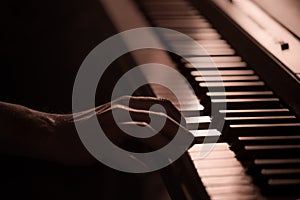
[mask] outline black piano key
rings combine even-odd
[[[234,104],[243,103],[247,103],[252,102],[253,104],[251,105],[255,105],[255,103],[259,103],[263,102],[264,103],[275,102],[280,103],[280,100],[277,98],[233,98],[229,99],[230,98],[226,99],[212,99],[211,102],[214,103],[225,103],[230,104],[230,103]],[[249,108],[251,107],[249,104]],[[279,103],[278,105],[280,105]]]
[[[270,108],[280,108],[281,106],[279,99],[275,98],[241,98],[237,99],[212,99],[211,102],[212,106],[218,104],[226,104],[226,108],[229,109],[247,109]]]
[[[297,199],[299,198],[300,178],[270,178],[269,180],[268,178],[266,185],[262,185],[261,188],[261,192],[271,198],[276,199]]]
[[[193,63],[193,65],[191,64],[190,63],[185,65],[185,68],[197,70],[202,70],[217,69],[243,69],[247,67],[247,65],[243,62],[230,62],[216,63],[210,62],[212,63]],[[258,80],[257,78],[256,80]]]
[[[260,97],[262,96],[273,97],[273,92],[271,91],[243,91],[239,92],[207,92],[206,95],[212,98],[225,98],[239,97],[237,98],[246,97],[250,97],[248,96],[255,97]]]
[[[276,98],[276,96],[274,96],[273,92],[269,91],[250,91],[244,90],[246,91],[241,91],[215,92],[208,92],[206,93],[207,99],[226,99],[224,98],[231,99],[254,99],[252,98],[259,99],[263,99]],[[266,114],[267,116],[267,113]]]
[[[230,47],[228,44],[224,43],[201,43],[197,43],[199,44],[201,48],[208,49],[229,49]],[[199,49],[199,46],[195,46],[191,47],[191,44],[183,41],[179,42],[172,42],[172,44],[170,46],[174,49]],[[177,28],[176,30],[178,31],[189,35],[198,33],[197,30],[198,29],[183,29]],[[207,34],[216,34],[216,32],[213,32],[213,29],[206,28],[205,30],[201,29],[201,32]],[[240,65],[244,65],[241,63],[240,61]],[[234,62],[231,63],[234,64]]]
[[[148,10],[149,15],[154,16],[154,15],[167,16],[189,16],[189,15],[191,16],[198,15],[198,12],[196,10],[192,9],[188,9],[184,10],[177,9],[175,10]]]
[[[190,19],[194,20],[195,19],[203,19],[203,17],[199,15],[167,15],[161,14],[163,15],[152,15],[151,18],[153,18],[153,22],[158,19],[158,20],[163,19],[169,19],[167,20],[173,19],[177,20],[178,19],[183,19],[185,20]],[[184,29],[178,28],[175,30],[181,31],[179,32],[184,32],[180,30],[186,30]],[[216,32],[216,30],[212,28],[206,28],[211,30],[215,32]],[[194,30],[198,32],[199,31],[196,27]],[[201,31],[203,30],[202,28]],[[191,30],[190,28],[189,30]]]
[[[261,174],[265,177],[276,178],[300,178],[300,168],[276,168],[268,169],[266,168],[261,170]]]
[[[222,110],[218,111],[222,114],[224,114],[228,117],[233,117],[254,116],[265,116],[267,115],[272,116],[276,116],[291,115],[291,112],[286,108],[277,108],[275,109],[242,109],[228,110]]]
[[[300,167],[300,158],[280,158],[276,159],[255,159],[253,163],[256,167],[260,167],[261,168],[265,167],[272,168],[273,166],[290,167]]]
[[[191,5],[187,2],[183,1],[143,1],[142,3],[145,7],[146,5],[148,9],[149,6],[169,6],[167,7],[172,6],[178,6],[183,7],[181,6],[188,7]]]
[[[231,55],[235,55],[235,51],[233,49],[229,48],[208,48],[207,50],[206,48],[204,52],[201,48],[200,50],[186,49],[177,50],[178,54],[179,52],[181,56],[189,57],[204,56],[208,57],[209,56],[222,56]],[[211,38],[207,37],[198,37],[200,38],[195,38],[193,39],[204,40],[211,40]],[[177,39],[175,38],[174,38],[175,40]]]
[[[267,124],[232,124],[228,126],[225,126],[223,132],[223,138],[227,141],[233,143],[231,142],[236,142],[238,137],[247,136],[271,136],[292,135],[298,135],[300,128],[300,124],[298,123],[271,123]]]
[[[263,169],[287,169],[300,168],[300,162],[299,158],[295,157],[289,158],[291,157],[285,157],[285,155],[278,155],[278,157],[274,158],[274,156],[270,157],[266,156],[266,158],[253,158],[253,156],[249,155],[247,156],[239,157],[240,159],[244,164],[247,168],[247,173],[255,177],[260,181],[262,181],[258,179],[262,179],[266,180],[266,178],[262,172]],[[242,154],[244,152],[240,151],[239,150],[238,154]],[[247,157],[249,158],[244,158]]]
[[[228,62],[241,62],[242,60],[243,59],[239,56],[213,56],[209,58],[212,60],[210,61],[212,61],[217,64],[217,63]],[[207,58],[199,57],[193,57],[189,58],[189,60],[194,63],[198,63],[207,62]],[[227,44],[226,41],[222,40],[217,40],[219,41],[215,41],[215,43],[220,44]],[[182,62],[184,63],[188,62],[186,60],[182,59]],[[213,42],[208,41],[207,43],[211,44]]]
[[[164,2],[168,3],[183,2],[182,0],[171,0],[173,1],[165,0],[138,0],[136,1],[143,4],[152,3],[157,3],[158,4]],[[186,2],[188,3],[188,5],[192,5],[187,1],[183,1]]]
[[[265,135],[263,136],[270,135],[283,135],[288,134],[297,135],[300,131],[300,123],[277,123],[273,124],[234,124],[230,125],[226,131],[224,131],[224,133],[229,134],[233,137],[236,136],[252,136],[256,135],[260,136]]]
[[[244,154],[245,154],[255,158],[283,158],[281,157],[290,158],[297,158],[298,155],[300,155],[300,145],[298,144],[285,145],[281,144],[283,145],[246,145],[244,148],[245,151],[241,153]],[[236,156],[240,156],[238,152]]]
[[[221,96],[216,98],[204,95],[198,97],[202,100],[201,101],[202,105],[207,109],[205,109],[209,114],[209,111],[213,105],[216,106],[221,106],[226,105],[226,110],[222,110],[221,114],[231,114],[235,116],[247,116],[246,112],[247,113],[259,113],[263,116],[265,115],[261,111],[269,109],[278,109],[282,108],[280,100],[272,95],[268,96],[258,96],[260,95],[254,96],[247,96],[247,93],[244,93],[245,96],[241,95],[242,96],[235,96],[243,89],[235,88],[235,87],[230,90],[228,88],[224,88],[228,91],[229,96],[227,98]],[[208,88],[201,88],[200,92],[209,94]],[[249,95],[250,89],[257,92],[258,87],[251,87],[247,88]],[[225,92],[215,92],[215,91],[211,93],[216,93],[220,94]],[[239,92],[238,92],[234,89],[239,89]],[[260,88],[262,92],[264,88]],[[232,92],[237,92],[233,94]],[[233,96],[230,96],[231,93]],[[259,93],[262,94],[264,93]]]
[[[260,81],[254,81],[252,82],[203,82],[199,84],[201,86],[199,87],[207,88],[224,87],[225,89],[228,88],[243,88],[252,87],[252,88],[256,87],[260,87],[265,85],[264,82]]]
[[[205,43],[203,45],[195,47],[189,48],[183,48],[173,47],[172,49],[180,53],[180,55],[187,56],[185,57],[202,56],[209,56],[207,55],[214,56],[233,55],[235,54],[235,51],[231,48],[224,45],[215,45],[211,44],[209,45]],[[199,41],[211,40],[215,40],[218,39],[213,37],[215,37],[214,35],[210,33],[205,33],[207,34],[204,34],[193,37],[192,38],[196,39]],[[242,69],[244,67],[242,63],[240,63]],[[206,54],[203,54],[203,52],[206,52]],[[227,65],[230,67],[231,67],[228,63]],[[217,63],[214,64],[218,65]],[[197,64],[200,65],[200,63]]]
[[[222,39],[218,37],[218,39],[216,39],[210,38],[212,39],[199,40],[197,41],[200,46],[210,48],[218,48],[216,49],[223,48],[231,48],[229,44],[225,41]],[[188,28],[190,29],[183,28],[179,28],[173,29],[180,32],[189,36],[195,34],[211,34],[219,36],[218,32],[215,29],[211,28],[207,27],[209,28],[200,28],[202,29],[194,28]],[[176,41],[177,40],[172,40],[172,42],[170,42],[170,47],[180,49],[198,49],[198,44],[196,47],[195,45],[191,46],[191,43],[184,40],[180,40]],[[216,42],[207,42],[211,40]],[[167,37],[166,41],[168,39]]]
[[[209,97],[205,95],[209,92],[224,92],[224,88],[226,92],[235,92],[254,91],[266,91],[268,90],[263,81],[254,81],[248,82],[250,81],[238,82],[234,82],[230,81],[228,82],[203,82],[198,85],[195,85],[196,93],[200,95],[200,97]]]
[[[172,48],[174,49],[183,56],[189,57],[198,56],[215,56],[230,55],[234,55],[235,53],[235,51],[233,49],[224,47],[223,48],[209,47],[210,48],[206,48],[200,49],[202,48],[193,49],[195,48],[187,49],[183,49],[185,48],[180,49]],[[214,35],[209,33],[208,34],[204,34],[196,36],[193,37],[193,38],[201,41],[202,40],[215,40],[218,38],[214,38],[213,39]],[[205,54],[202,53],[205,52]]]
[[[246,124],[261,123],[283,123],[285,122],[290,123],[300,121],[294,116],[290,116],[286,115],[288,116],[260,116],[242,117],[225,117],[225,122],[229,124],[243,124],[248,123]]]
[[[300,158],[288,159],[284,159],[285,158],[281,159],[256,159],[254,160],[254,164],[264,166],[276,165],[285,164],[289,164],[287,165],[294,164],[298,164],[296,165],[300,166]]]
[[[157,27],[158,26],[168,28],[186,28],[190,27],[202,29],[200,28],[210,28],[211,26],[212,25],[205,20],[199,19],[195,19],[197,20],[188,21],[190,20],[156,20]],[[185,21],[185,23],[178,23],[175,21]],[[192,10],[187,10],[184,12],[192,12]],[[166,36],[169,40],[170,35],[166,35]],[[219,38],[220,37],[216,38],[219,39]],[[183,12],[182,10],[181,12]],[[197,39],[196,37],[195,39]]]
[[[208,40],[196,40],[196,43],[197,41],[200,45],[204,45],[202,44],[206,45],[211,44],[209,45],[216,44],[214,45],[221,44],[228,44],[225,40],[221,39],[213,40],[206,39]],[[210,58],[211,59],[218,57],[223,57],[221,58],[228,57],[235,57],[233,56],[215,56],[211,55]],[[200,58],[201,56],[197,57],[192,57],[188,59],[195,58]],[[204,28],[205,31],[208,28]],[[183,42],[185,42],[184,40]]]
[[[177,2],[173,1],[175,2],[150,2],[143,2],[144,6],[144,8],[149,15],[151,15],[153,11],[154,12],[158,12],[165,11],[165,13],[169,13],[175,11],[177,11],[178,15],[182,13],[179,11],[187,11],[185,10],[191,11],[189,10],[195,11],[194,14],[190,14],[192,15],[199,15],[199,14],[193,7],[182,2]],[[180,8],[182,9],[177,9]]]
[[[203,70],[193,71],[192,70],[191,75],[196,77],[199,76],[203,76],[201,77],[208,76],[234,76],[249,75],[253,75],[256,73],[253,70],[249,69],[245,70]]]
[[[261,96],[249,96],[249,97],[241,95],[239,96],[229,95],[234,93],[230,93],[235,91],[237,95],[240,91],[242,95],[245,92],[259,92],[268,91],[267,87],[265,86],[263,82],[259,81],[253,81],[249,82],[244,81],[246,82],[210,82],[200,83],[199,86],[196,83],[195,86],[194,85],[197,94],[201,100],[202,100],[206,103],[212,99],[216,99],[216,103],[218,103],[218,101],[224,101],[219,99],[224,99],[228,97],[223,96],[223,98],[220,96],[216,98],[212,97],[209,96],[210,93],[219,94],[226,92],[230,92],[228,96],[231,99],[236,98],[243,99],[241,98],[250,99],[260,99],[277,98],[273,96],[266,96],[262,98],[258,98]],[[253,100],[256,101],[261,101],[259,100]]]
[[[288,144],[300,144],[300,134],[298,135],[294,135],[276,136],[258,136],[238,137],[238,141],[243,145],[269,145]]]
[[[300,135],[293,135],[277,136],[272,135],[268,136],[241,136],[236,138],[238,139],[232,141],[231,149],[235,151],[236,152],[241,153],[243,156],[248,153],[251,152],[251,149],[256,150],[258,150],[254,148],[258,147],[267,148],[269,147],[271,149],[279,145],[298,145],[300,141]],[[249,154],[249,156],[251,157],[252,155],[253,154]]]
[[[240,82],[245,81],[258,81],[259,79],[259,77],[257,76],[209,76],[205,77],[195,77],[195,80],[198,82],[231,82],[236,81]]]
[[[184,24],[189,26],[190,27],[196,27],[202,24],[203,23],[207,24],[209,22],[206,19],[202,18],[200,19],[160,19],[154,20],[155,24],[160,25],[162,26],[171,24],[180,25]]]
[[[203,94],[206,95],[208,91],[209,92],[224,92],[224,88],[226,92],[234,92],[253,91],[266,91],[266,87],[265,87],[263,82],[226,82],[222,83],[214,82],[206,82],[208,83],[203,83],[198,89],[206,93]]]
[[[151,16],[160,15],[164,16],[167,15],[173,15],[177,16],[184,15],[192,16],[194,15],[198,15],[197,11],[196,13],[195,10],[195,9],[189,6],[183,6],[182,9],[178,9],[178,5],[150,5],[152,6],[147,6],[147,8],[145,9]],[[163,12],[164,11],[166,12]]]
[[[297,185],[300,186],[299,182],[300,178],[300,168],[274,168],[270,169],[262,169],[260,172],[260,177],[257,179],[262,181],[259,184],[263,185],[263,189],[266,190],[273,190],[278,189],[281,191],[284,190],[289,189],[290,192],[292,190],[291,189]],[[281,188],[278,188],[278,186],[281,186]],[[264,184],[265,180],[267,182]]]
[[[294,185],[298,187],[299,190],[300,184],[300,178],[296,178],[298,179],[270,179],[268,182],[269,185],[272,186],[285,186],[285,185],[290,187]]]
[[[286,169],[291,168],[300,168],[300,159],[298,158],[256,158],[258,159],[251,160],[247,160],[243,163],[247,166],[247,172],[252,175],[257,177],[262,176],[261,171],[263,169],[275,169],[282,168]],[[245,161],[245,159],[241,161]]]

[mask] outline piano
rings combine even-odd
[[[153,95],[171,100],[181,111],[186,119],[188,128],[198,141],[179,159],[171,165],[153,174],[144,174],[136,177],[99,166],[88,168],[71,169],[40,161],[1,155],[1,198],[18,199],[118,199],[122,198],[141,199],[182,200],[186,199],[239,200],[258,199],[283,200],[300,198],[300,93],[300,63],[297,58],[300,53],[298,17],[289,19],[289,15],[296,16],[300,14],[298,0],[117,0],[85,0],[17,1],[4,1],[3,17],[5,37],[1,51],[4,61],[4,76],[0,86],[3,99],[48,112],[69,112],[73,79],[81,62],[89,51],[104,39],[115,33],[115,28],[119,32],[135,28],[151,26],[164,27],[179,31],[192,37],[203,46],[219,70],[225,87],[225,92],[208,92],[209,87],[216,88],[220,86],[218,78],[214,76],[214,70],[195,49],[169,35],[156,35],[157,42],[179,49],[195,62],[197,70],[185,60],[167,52],[158,51],[132,52],[131,57],[136,65],[153,62],[171,66],[185,76],[189,83],[179,82],[165,75],[180,92],[184,101],[180,108],[177,101],[169,91],[157,85],[151,85],[150,90],[142,91],[141,95]],[[218,142],[207,156],[199,159],[199,154],[205,146],[200,140],[204,137]],[[225,125],[221,130],[208,130],[209,124],[222,115]],[[227,109],[219,110],[216,116],[211,113],[212,106],[227,103]],[[14,86],[8,84],[12,75],[16,78]],[[117,65],[134,65],[117,61]],[[13,65],[19,66],[17,73],[13,70]],[[140,189],[138,180],[146,184]],[[136,193],[146,193],[143,198]],[[115,177],[120,177],[126,181],[120,181]],[[107,21],[102,6],[108,16]]]
[[[120,0],[118,2],[109,0],[100,0],[119,32],[135,28],[151,26],[168,28],[187,34],[201,44],[218,68],[223,85],[215,75],[215,69],[206,63],[203,55],[183,41],[171,35],[157,35],[157,40],[174,49],[179,49],[197,65],[195,67],[180,57],[166,52],[157,52],[145,53],[133,52],[132,56],[138,65],[149,62],[165,63],[172,66],[179,71],[188,79],[191,86],[176,80],[172,82],[184,98],[182,107],[178,107],[186,118],[188,128],[196,138],[218,138],[218,142],[206,157],[199,158],[199,153],[206,144],[194,144],[184,156],[161,172],[171,199],[210,199],[214,200],[237,199],[300,199],[300,175],[300,63],[298,57],[300,53],[299,34],[288,26],[294,22],[284,24],[284,20],[278,20],[263,5],[265,1],[236,0]],[[152,84],[151,89],[155,96],[172,100],[177,107],[178,103],[170,92],[159,86]],[[208,130],[210,121],[224,117],[225,124],[222,130]],[[210,111],[211,106],[226,102],[227,108],[213,115]],[[207,88],[216,88],[225,86],[225,92],[210,92]],[[283,13],[290,12],[286,9]]]

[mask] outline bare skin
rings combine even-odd
[[[160,148],[171,140],[179,129],[187,134],[187,138],[192,136],[185,127],[180,125],[181,114],[169,101],[150,97],[123,97],[112,102],[102,105],[97,108],[74,114],[52,114],[36,111],[23,106],[0,102],[0,152],[8,154],[29,157],[60,163],[64,165],[90,165],[98,162],[90,155],[81,142],[75,128],[74,120],[83,123],[87,122],[96,113],[99,122],[102,126],[103,130],[108,130],[109,134],[109,138],[119,145],[125,144],[131,140],[125,135],[116,125],[112,117],[112,111],[121,112],[130,112],[133,121],[123,121],[118,123],[119,126],[127,126],[138,125],[147,127],[149,131],[157,132],[154,128],[149,125],[149,115],[157,117],[159,119],[166,120],[166,125],[160,133],[149,139],[142,141],[142,145],[152,149]],[[155,104],[161,104],[165,109],[167,114],[154,111],[149,111],[150,107]],[[124,101],[130,99],[130,107],[124,105]]]

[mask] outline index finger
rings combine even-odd
[[[129,103],[129,107],[135,109],[146,110],[150,110],[150,108],[154,105],[158,104],[163,106],[165,108],[166,112],[167,115],[176,121],[184,126],[186,126],[186,124],[185,119],[181,113],[169,100],[156,98],[154,97],[136,97],[132,96],[134,97],[130,97]],[[161,112],[158,110],[152,110],[155,112]]]

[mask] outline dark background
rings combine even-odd
[[[82,62],[88,53],[98,44],[116,32],[101,6],[98,0],[47,0],[43,1],[37,0],[26,1],[18,0],[5,1],[0,2],[1,14],[0,18],[1,26],[1,45],[0,100],[24,105],[36,109],[49,112],[64,113],[71,111],[71,98],[73,85],[76,74]],[[128,57],[117,60],[110,68],[110,72],[107,72],[108,79],[102,81],[100,84],[104,86],[97,94],[102,97],[97,100],[98,104],[109,101],[109,90],[112,86],[115,79],[119,78],[122,68],[127,68],[131,62]]]
[[[0,101],[21,104],[37,110],[55,113],[71,113],[71,99],[73,83],[78,69],[86,56],[92,49],[102,41],[116,32],[98,1],[94,0],[3,0],[0,4],[1,45],[0,50],[1,61],[0,82]],[[55,164],[40,161],[2,155],[0,159],[0,199],[7,199],[128,199],[147,199],[142,195],[146,195],[150,199],[161,192],[154,189],[160,184],[156,178],[153,185],[152,174],[142,175],[132,175],[115,171],[100,164],[96,166],[85,168],[72,168],[59,166]],[[100,84],[105,88],[97,93],[101,98],[97,99],[97,103],[100,104],[108,101],[110,96],[110,90],[113,86],[114,80],[120,76],[122,70],[133,64],[130,58],[126,57],[118,60],[111,67]]]

